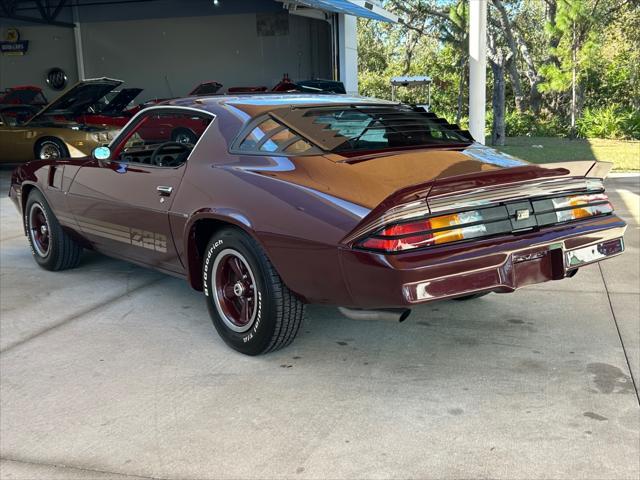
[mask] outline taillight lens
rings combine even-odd
[[[586,193],[560,197],[531,200],[527,216],[522,219],[518,216],[520,206],[510,212],[508,205],[492,207],[388,225],[370,236],[356,243],[356,247],[392,253],[444,244],[481,237],[525,231],[589,217],[613,213],[613,208],[605,193]],[[521,206],[525,202],[518,202]],[[529,220],[531,214],[534,218]]]
[[[481,236],[486,234],[486,225],[477,222],[483,222],[482,214],[478,211],[473,211],[434,217],[413,222],[393,225],[383,229],[375,236],[366,239],[358,244],[364,248],[394,252],[457,241]]]
[[[573,220],[592,216],[605,214],[613,212],[613,207],[609,202],[608,196],[604,193],[592,194],[576,195],[552,199],[557,221],[561,222]]]

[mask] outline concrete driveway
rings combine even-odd
[[[209,321],[203,297],[179,280],[90,253],[78,269],[52,274],[35,266],[12,204],[5,196],[8,172],[2,172],[1,224],[0,445],[2,479],[101,479],[152,478],[168,479],[357,478],[546,478],[637,479],[640,475],[640,411],[637,388],[640,379],[639,176],[611,178],[607,186],[619,213],[630,223],[625,255],[581,270],[573,279],[540,285],[508,295],[491,295],[472,302],[443,302],[418,308],[405,324],[346,320],[334,308],[310,307],[300,337],[286,350],[258,358],[245,357],[225,347]]]

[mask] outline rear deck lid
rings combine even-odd
[[[539,165],[528,164],[495,166],[479,169],[476,163],[452,165],[453,169],[446,169],[435,175],[432,180],[413,184],[396,190],[379,203],[342,242],[349,243],[387,225],[405,222],[431,215],[464,211],[501,204],[515,204],[522,200],[558,195],[569,192],[596,190],[603,188],[600,180],[597,185],[590,178],[597,178],[607,169],[592,161]],[[495,160],[492,153],[490,158]]]

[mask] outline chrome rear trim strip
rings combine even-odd
[[[543,196],[556,195],[584,190],[591,191],[603,191],[603,182],[599,179],[576,178],[572,179],[563,178],[557,179],[540,181],[532,183],[523,183],[502,187],[490,187],[470,190],[462,193],[458,192],[450,194],[428,198],[428,204],[432,214],[448,210],[459,210],[465,208],[482,206],[521,199],[529,199]]]
[[[343,244],[350,244],[356,240],[387,225],[446,211],[459,211],[463,209],[477,207],[484,207],[494,204],[521,199],[530,199],[543,196],[556,195],[581,191],[603,191],[604,187],[601,179],[593,178],[563,178],[549,179],[533,182],[529,181],[507,186],[490,187],[475,189],[438,196],[428,197],[427,201],[423,200],[416,201],[391,208],[380,217],[360,227],[343,240]]]

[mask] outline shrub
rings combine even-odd
[[[623,122],[623,131],[626,137],[631,139],[640,140],[640,111],[636,110],[629,110],[625,116]]]
[[[581,117],[577,122],[577,131],[579,136],[586,138],[598,138],[621,139],[625,138],[640,139],[640,112],[625,108],[619,108],[613,105],[600,108],[588,108],[583,111]]]
[[[506,129],[506,136],[510,137],[521,136],[531,136],[554,137],[567,135],[569,128],[561,121],[556,117],[545,117],[528,112],[520,113],[516,111],[508,111],[505,117]]]

